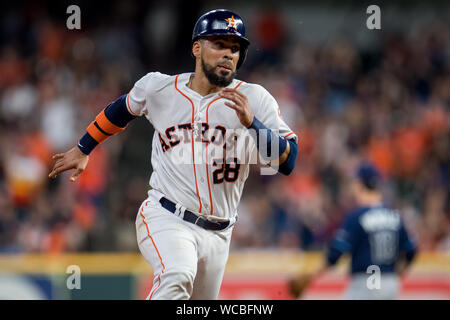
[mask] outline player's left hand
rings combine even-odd
[[[236,89],[232,88],[224,88],[219,92],[219,96],[223,98],[227,99],[235,103],[233,103],[226,101],[224,104],[231,108],[235,110],[238,117],[242,125],[244,125],[247,129],[251,125],[253,121],[254,115],[250,107],[247,97]]]

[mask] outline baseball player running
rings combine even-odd
[[[199,18],[194,27],[192,39],[192,54],[196,61],[195,72],[172,76],[152,71],[136,82],[130,92],[120,97],[104,109],[87,128],[85,135],[79,140],[78,145],[65,153],[52,156],[56,161],[49,177],[54,178],[63,171],[76,169],[70,178],[74,182],[87,166],[89,153],[100,143],[124,129],[130,121],[144,115],[156,130],[153,137],[151,159],[153,170],[150,180],[151,189],[138,211],[136,222],[137,240],[141,253],[153,268],[154,274],[153,286],[146,299],[217,299],[228,255],[231,233],[237,218],[237,208],[249,170],[249,165],[255,158],[284,175],[290,174],[294,168],[298,151],[297,137],[280,117],[277,102],[262,86],[235,79],[236,71],[244,62],[250,41],[245,37],[245,26],[240,16],[228,10],[221,9],[208,12]]]
[[[399,276],[402,276],[416,254],[417,249],[415,243],[409,238],[399,213],[395,210],[385,206],[382,201],[382,196],[379,190],[380,174],[372,164],[365,163],[358,168],[356,178],[352,183],[352,192],[359,207],[347,215],[341,227],[336,233],[331,243],[324,265],[312,274],[303,274],[289,281],[289,287],[292,294],[298,298],[312,281],[325,272],[336,263],[343,253],[351,253],[351,270],[352,279],[345,296],[346,299],[362,299],[366,300],[381,299],[385,300],[397,298],[399,291]],[[380,274],[380,282],[372,281],[370,277],[379,268]]]

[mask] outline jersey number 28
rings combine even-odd
[[[239,175],[240,164],[237,162],[237,158],[229,158],[224,164],[223,159],[215,159],[213,162],[213,166],[218,166],[219,168],[213,171],[213,180],[214,184],[219,184],[224,182],[224,180],[228,182],[235,182]],[[218,163],[219,160],[222,163]]]

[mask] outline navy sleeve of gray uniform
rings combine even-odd
[[[360,226],[356,215],[351,214],[347,216],[342,225],[337,231],[332,241],[328,251],[327,258],[329,264],[334,265],[343,253],[351,252],[358,240]]]
[[[399,251],[405,253],[406,258],[408,262],[411,262],[415,256],[417,252],[417,247],[416,245],[408,235],[403,223],[402,222],[400,227],[399,234]]]

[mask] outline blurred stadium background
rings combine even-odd
[[[135,120],[126,130],[97,148],[92,154],[88,168],[76,183],[70,183],[66,173],[53,180],[47,179],[52,155],[72,147],[98,112],[118,96],[129,91],[135,81],[151,70],[174,74],[193,70],[194,62],[190,55],[191,32],[196,19],[206,10],[224,7],[238,12],[246,22],[251,45],[248,58],[237,78],[264,85],[278,100],[283,117],[300,137],[300,150],[296,169],[291,176],[261,176],[255,169],[248,180],[240,206],[240,217],[233,234],[231,253],[220,297],[224,299],[289,299],[284,280],[297,271],[313,268],[343,216],[353,205],[347,189],[347,182],[356,164],[363,159],[370,159],[379,166],[385,179],[384,192],[388,203],[400,209],[409,231],[417,241],[421,252],[408,276],[404,279],[401,299],[450,299],[450,4],[445,1],[422,3],[417,1],[362,3],[358,1],[267,1],[181,1],[65,1],[43,2],[23,1],[1,2],[0,10],[0,299],[21,298],[40,299],[142,299],[151,286],[152,270],[138,253],[134,224],[138,207],[146,196],[151,169],[150,160],[152,129],[145,119]],[[306,298],[339,299],[347,281],[345,260],[335,269],[308,290]],[[66,267],[79,264],[82,274],[82,290],[67,290]],[[66,29],[67,7],[75,3],[81,7],[81,30]],[[381,6],[381,30],[368,30],[366,9],[371,3]]]

